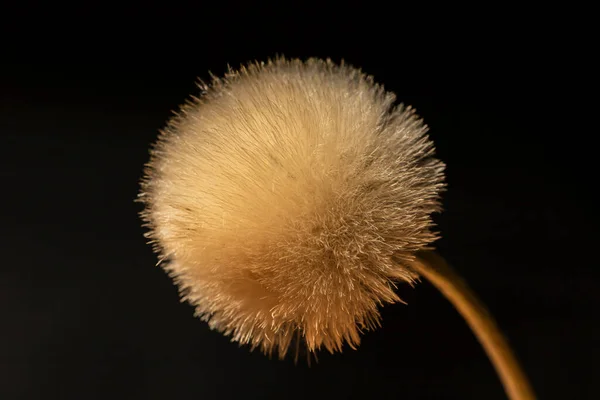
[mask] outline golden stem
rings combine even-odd
[[[465,320],[483,347],[496,370],[510,400],[532,400],[536,398],[525,374],[521,368],[508,344],[496,324],[493,317],[460,276],[457,275],[441,256],[431,252],[418,253],[417,258],[409,264],[417,273],[431,282],[453,305]]]

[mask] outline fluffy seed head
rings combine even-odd
[[[443,164],[432,156],[435,148],[426,135],[427,128],[410,107],[394,106],[395,97],[357,69],[314,59],[306,61],[278,59],[267,63],[252,64],[202,87],[202,95],[188,102],[164,129],[153,150],[139,197],[146,207],[142,215],[149,228],[148,234],[165,268],[175,280],[184,298],[195,306],[197,315],[232,339],[284,357],[293,339],[303,342],[311,352],[323,347],[332,352],[340,350],[346,341],[352,348],[360,342],[360,331],[375,327],[379,322],[378,306],[400,300],[394,291],[394,281],[412,282],[418,276],[403,264],[417,251],[425,248],[437,238],[431,230],[431,213],[439,210],[439,193],[443,186]]]

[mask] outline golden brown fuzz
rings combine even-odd
[[[307,61],[277,59],[268,63],[252,64],[202,87],[202,96],[189,101],[164,129],[152,153],[140,196],[146,207],[143,216],[150,230],[148,235],[161,255],[162,265],[176,281],[184,298],[196,307],[196,312],[214,328],[238,341],[284,357],[294,336],[305,343],[311,353],[322,347],[332,352],[341,350],[345,341],[353,348],[360,343],[360,333],[379,324],[378,306],[400,300],[394,291],[394,281],[412,282],[418,276],[405,264],[436,239],[430,215],[439,209],[439,193],[443,186],[443,164],[432,156],[435,149],[426,134],[427,128],[410,107],[394,106],[395,97],[357,69],[314,59]]]

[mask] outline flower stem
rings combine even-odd
[[[532,400],[536,398],[526,376],[490,313],[465,282],[446,262],[442,257],[432,252],[424,252],[418,254],[416,259],[409,264],[417,273],[431,282],[452,304],[463,317],[483,347],[496,370],[510,400]]]

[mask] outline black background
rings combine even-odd
[[[148,148],[171,114],[189,95],[198,93],[194,82],[246,62],[282,54],[291,57],[330,57],[359,67],[397,94],[399,101],[413,105],[429,125],[440,156],[447,164],[448,191],[444,196],[444,213],[436,217],[442,236],[437,249],[461,272],[488,306],[512,344],[541,399],[596,399],[600,352],[598,317],[598,266],[593,239],[593,130],[575,130],[585,100],[569,90],[588,87],[581,75],[579,53],[561,10],[552,15],[518,8],[453,10],[459,17],[443,12],[434,20],[429,12],[364,4],[264,6],[228,3],[174,10],[169,4],[108,7],[92,3],[78,6],[13,5],[3,19],[0,105],[2,202],[0,292],[0,399],[177,398],[304,398],[503,399],[504,392],[484,352],[457,313],[428,283],[398,289],[408,304],[384,307],[382,329],[365,334],[360,348],[335,355],[321,353],[317,365],[294,365],[293,360],[277,361],[239,347],[192,316],[192,307],[179,303],[177,292],[145,242],[135,199]]]

